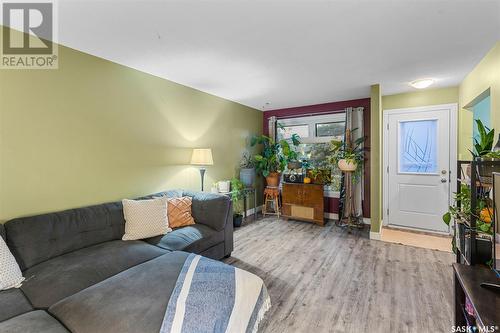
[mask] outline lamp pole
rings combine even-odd
[[[206,170],[206,168],[200,168],[199,171],[200,171],[201,181],[201,190],[203,193],[204,187],[204,177]]]

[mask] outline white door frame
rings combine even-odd
[[[458,107],[456,103],[451,104],[431,105],[427,106],[407,108],[383,110],[383,167],[382,171],[383,185],[383,225],[388,226],[388,219],[387,212],[389,207],[388,202],[389,177],[387,172],[389,163],[388,136],[389,116],[397,114],[420,113],[428,111],[436,111],[445,109],[449,110],[450,129],[449,133],[450,137],[450,154],[449,158],[450,164],[449,180],[450,184],[449,189],[449,205],[452,205],[452,194],[456,192],[457,180],[457,131]],[[449,233],[451,233],[451,228],[449,228]]]

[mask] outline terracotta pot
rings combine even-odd
[[[357,163],[353,162],[343,159],[342,159],[338,161],[338,166],[341,171],[348,172],[354,172],[357,168]]]
[[[267,186],[274,187],[278,187],[280,178],[280,174],[275,172],[271,172],[266,178],[266,180]]]

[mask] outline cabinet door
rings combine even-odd
[[[299,184],[293,184],[285,183],[287,184],[283,184],[282,196],[283,204],[289,204],[302,205],[304,194],[303,190],[303,186]]]

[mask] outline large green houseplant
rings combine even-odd
[[[495,135],[494,134],[494,129],[490,129],[484,125],[480,119],[475,120],[479,136],[479,140],[474,137],[474,150],[470,151],[474,159],[483,162],[492,161],[500,159],[500,153],[497,151],[492,151],[493,149]],[[479,177],[491,177],[491,174],[494,170],[494,166],[487,163],[483,163],[478,166]],[[470,177],[470,168],[467,172]]]
[[[261,154],[256,154],[254,157],[255,165],[257,173],[265,177],[268,186],[278,186],[279,182],[280,173],[284,171],[289,161],[293,161],[297,159],[297,152],[291,147],[300,145],[300,138],[296,133],[291,136],[291,146],[289,142],[284,139],[277,141],[266,135],[260,135],[252,137],[251,142],[251,146],[262,145],[263,149]]]

